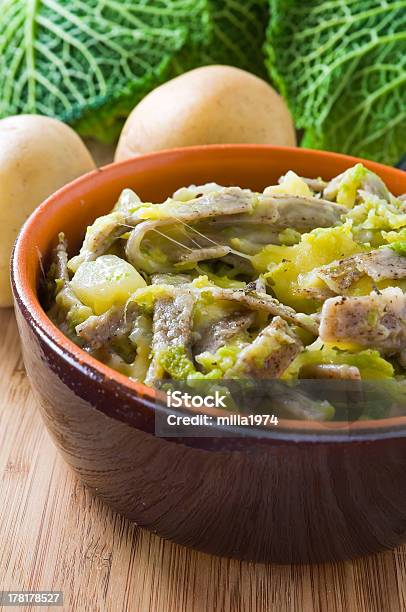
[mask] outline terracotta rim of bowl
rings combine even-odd
[[[156,160],[171,161],[180,158],[203,156],[213,152],[271,151],[285,155],[289,154],[296,156],[306,155],[316,160],[327,158],[333,161],[338,159],[350,165],[361,162],[377,173],[383,172],[397,180],[404,174],[402,170],[359,158],[331,152],[292,147],[282,147],[269,145],[227,144],[225,145],[204,145],[158,151],[107,165],[82,176],[58,190],[48,198],[32,213],[23,226],[16,241],[11,262],[11,278],[14,297],[31,327],[52,343],[53,347],[63,354],[64,359],[74,366],[84,368],[101,383],[117,385],[131,395],[134,393],[155,411],[156,392],[152,388],[132,380],[89,355],[70,340],[58,329],[48,317],[40,304],[36,291],[29,282],[24,262],[31,236],[37,226],[42,225],[45,214],[59,199],[70,192],[81,191],[82,187],[109,174],[112,178],[123,167]],[[379,420],[355,421],[344,426],[342,422],[320,422],[280,419],[278,427],[271,430],[258,427],[250,427],[250,434],[255,437],[292,438],[296,440],[333,441],[341,442],[363,440],[401,435],[406,437],[406,415]]]

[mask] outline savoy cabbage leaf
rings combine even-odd
[[[267,63],[271,76],[288,102],[298,127],[306,130],[302,145],[314,148],[329,149],[372,159],[386,163],[396,163],[405,152],[406,132],[406,0],[286,0],[270,0],[271,16],[266,45]]]
[[[216,63],[232,64],[261,74],[264,70],[263,44],[267,22],[268,0],[248,0],[243,3],[237,0],[1,0],[2,12],[0,20],[0,117],[20,113],[38,113],[53,116],[72,124],[82,136],[93,136],[108,143],[118,135],[123,121],[136,103],[153,88],[180,72],[202,65]]]
[[[210,35],[211,26],[209,22],[206,0],[71,0],[3,0],[1,4],[0,33],[0,117],[20,113],[38,113],[53,116],[77,125],[80,131],[108,140],[114,134],[116,116],[132,107],[145,93],[164,80],[169,73],[171,61],[185,44],[197,44]]]
[[[209,18],[212,29],[210,37],[204,39],[192,49],[184,48],[173,63],[175,73],[180,74],[195,67],[212,64],[229,64],[255,73],[266,78],[266,72],[263,47],[269,15],[269,0],[246,0],[242,2],[238,0],[208,0]]]

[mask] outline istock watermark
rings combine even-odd
[[[278,380],[247,380],[201,379],[195,378],[187,381],[163,380],[158,390],[155,407],[155,435],[163,437],[247,437],[258,434],[258,428],[264,429],[263,434],[281,436],[293,419],[298,428],[301,421],[318,425],[312,431],[312,435],[323,435],[327,432],[336,435],[351,437],[355,436],[364,422],[366,427],[369,421],[394,416],[406,415],[406,391],[396,380],[369,380],[312,379]]]
[[[269,427],[273,428],[278,425],[278,418],[274,413],[258,414],[241,414],[237,405],[234,400],[232,391],[236,389],[235,381],[230,385],[217,384],[199,381],[194,389],[190,389],[187,384],[176,381],[167,388],[159,397],[161,410],[157,407],[155,421],[155,434],[164,437],[203,437],[244,436],[251,427]],[[237,393],[241,399],[241,393]]]
[[[203,396],[186,392],[182,392],[181,390],[168,390],[166,394],[166,406],[176,408],[184,407],[189,408],[200,408],[204,407],[211,408],[220,408],[227,409],[227,394],[221,394],[217,389],[213,395],[207,395]]]

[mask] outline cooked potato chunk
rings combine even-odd
[[[102,314],[114,305],[124,304],[133,292],[142,287],[146,286],[146,282],[133,266],[124,260],[114,255],[103,255],[92,261],[82,263],[76,272],[71,282],[71,286],[77,297],[97,315]]]

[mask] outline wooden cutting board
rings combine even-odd
[[[395,551],[351,562],[309,566],[256,565],[212,557],[175,545],[134,526],[92,497],[58,455],[43,426],[25,375],[14,316],[11,310],[0,310],[0,590],[63,590],[65,611],[124,612],[281,612],[289,611],[306,612],[402,612],[406,610],[406,546]]]

